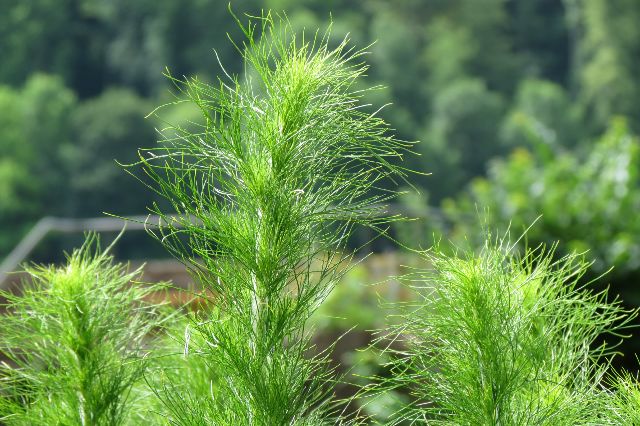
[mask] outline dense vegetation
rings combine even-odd
[[[368,59],[372,66],[366,78],[366,85],[382,84],[387,88],[368,97],[376,104],[391,102],[395,105],[381,112],[394,126],[400,139],[421,141],[413,169],[434,173],[419,180],[430,205],[437,208],[443,199],[456,197],[474,177],[487,175],[491,158],[508,157],[515,147],[543,157],[536,161],[554,162],[557,155],[583,162],[616,116],[626,116],[630,136],[640,130],[640,83],[633,74],[640,66],[640,4],[634,0],[533,0],[377,1],[359,2],[267,0],[238,0],[231,4],[236,11],[259,13],[261,7],[285,11],[295,28],[321,28],[331,13],[335,43],[348,33],[359,47],[377,40]],[[214,1],[191,0],[179,3],[168,1],[39,0],[28,2],[6,0],[0,19],[0,51],[4,52],[0,74],[0,135],[1,253],[6,253],[34,221],[44,215],[89,216],[108,211],[119,214],[141,214],[151,197],[113,167],[113,161],[130,162],[139,146],[152,146],[163,123],[143,118],[153,105],[171,100],[170,83],[160,75],[166,65],[176,77],[197,75],[205,82],[223,74],[212,48],[232,74],[243,70],[225,33],[239,34],[224,5]],[[193,120],[198,113],[187,105],[174,107],[172,122]],[[555,227],[550,237],[564,239],[565,225]],[[604,225],[598,218],[586,220],[593,230]],[[115,200],[113,192],[123,186],[129,189]],[[495,186],[510,185],[503,179],[495,178]],[[566,183],[560,178],[549,185],[563,187]],[[548,213],[533,205],[538,214]]]
[[[150,332],[161,324],[156,306],[143,302],[143,298],[158,287],[152,286],[129,285],[140,275],[140,270],[128,271],[127,265],[115,264],[108,249],[103,252],[95,235],[90,235],[83,246],[68,256],[66,265],[59,267],[30,267],[27,271],[31,279],[23,288],[21,294],[0,291],[0,297],[8,301],[2,305],[8,311],[0,323],[0,352],[5,360],[0,365],[0,422],[12,425],[52,425],[56,424],[113,426],[141,422],[145,415],[135,406],[139,399],[131,395],[131,389],[143,379],[147,363],[144,359],[143,342],[151,337]]]
[[[404,391],[414,398],[402,405],[388,418],[380,419],[382,424],[505,425],[612,425],[631,424],[629,415],[637,415],[639,406],[624,395],[637,395],[637,383],[628,378],[619,380],[620,393],[606,381],[613,381],[608,362],[615,350],[617,338],[637,312],[625,312],[619,302],[607,303],[607,292],[594,293],[592,289],[579,283],[589,266],[580,255],[568,255],[554,262],[553,252],[539,247],[520,256],[509,241],[487,239],[479,251],[446,255],[435,249],[426,254],[432,267],[427,270],[417,270],[409,276],[417,298],[405,306],[395,327],[387,327],[381,332],[380,343],[386,343],[387,352],[393,354],[389,363],[391,374],[381,378],[381,386],[370,386],[371,393]],[[621,404],[611,401],[626,400]],[[607,337],[609,342],[597,339]]]
[[[406,173],[391,162],[400,158],[410,145],[388,136],[388,125],[376,115],[362,110],[363,91],[355,87],[366,68],[361,55],[346,39],[333,50],[328,46],[330,33],[296,34],[284,20],[266,15],[241,27],[246,36],[237,43],[247,72],[244,78],[228,75],[211,85],[196,78],[175,81],[185,100],[197,106],[204,122],[193,131],[176,124],[164,130],[161,146],[140,151],[140,165],[152,182],[149,186],[170,203],[170,209],[152,207],[164,223],[151,234],[188,267],[211,297],[211,308],[193,316],[189,331],[201,344],[192,346],[186,340],[184,349],[215,368],[215,396],[183,387],[179,376],[165,386],[181,389],[164,395],[171,423],[178,425],[329,425],[332,412],[327,384],[331,376],[326,355],[307,356],[314,350],[307,322],[344,273],[344,248],[355,224],[377,228],[388,221],[381,205],[394,194],[377,194],[371,190],[390,177],[403,178]]]
[[[270,16],[257,19],[258,27],[240,25],[246,44],[236,44],[244,64],[221,68],[223,77],[201,75],[203,63],[179,60],[191,50],[161,42],[171,30],[209,28],[206,3],[196,3],[193,12],[154,2],[153,8],[169,13],[146,21],[141,2],[138,15],[123,3],[71,2],[32,26],[47,5],[15,5],[4,22],[11,35],[3,42],[34,56],[9,55],[9,60],[38,72],[25,80],[4,68],[2,77],[20,88],[3,87],[6,156],[2,163],[7,204],[1,212],[14,226],[2,236],[7,247],[41,214],[88,215],[103,209],[137,213],[145,205],[164,219],[150,234],[190,268],[212,302],[190,316],[180,310],[162,318],[141,300],[152,288],[128,284],[136,276],[93,247],[93,237],[60,268],[32,267],[22,295],[2,293],[8,314],[1,326],[0,350],[11,363],[1,365],[0,417],[8,423],[135,424],[146,422],[177,424],[315,425],[348,422],[333,396],[336,377],[324,354],[315,355],[309,320],[343,275],[353,224],[366,224],[376,232],[390,221],[381,205],[394,196],[398,179],[408,184],[401,153],[408,145],[397,136],[422,137],[422,159],[410,159],[410,167],[435,170],[436,178],[417,183],[430,200],[406,197],[406,207],[428,218],[392,229],[406,245],[428,244],[427,230],[469,242],[476,251],[426,253],[430,271],[406,277],[418,294],[408,306],[396,305],[379,344],[366,353],[388,361],[382,374],[359,375],[366,381],[356,407],[383,424],[628,424],[637,420],[638,384],[631,375],[609,370],[616,343],[638,313],[587,287],[613,264],[616,293],[637,276],[637,225],[626,218],[639,207],[634,95],[633,62],[621,53],[637,50],[628,19],[639,14],[630,1],[616,12],[603,2],[552,4],[460,1],[419,5],[371,3],[357,14],[351,10],[335,20],[334,32],[295,38],[295,27],[316,27],[315,13],[324,14],[326,5],[276,5],[291,11],[283,26],[274,26]],[[542,213],[543,217],[525,238],[535,243],[561,240],[556,250],[520,251],[505,240],[487,241],[487,231],[476,225],[478,208],[486,209],[485,226],[501,231],[527,227]],[[373,30],[384,34],[371,57],[378,67],[362,82],[361,52],[344,43],[339,29],[355,28],[354,39],[367,40]],[[145,75],[163,54],[178,66],[167,74],[179,95],[177,103],[162,95],[163,84]],[[58,25],[63,49],[38,49],[32,37]],[[132,163],[144,185],[132,188],[106,156]],[[160,114],[143,121],[149,101],[168,101]],[[552,55],[545,43],[561,41],[571,57]],[[369,109],[389,98],[399,103],[393,110]],[[88,23],[105,32],[93,48]],[[123,64],[128,49],[141,39],[144,47]],[[162,141],[156,148],[142,149],[135,163],[136,146],[152,146],[157,134]],[[384,80],[391,82],[381,93],[365,89]],[[162,333],[166,324],[167,337],[145,342],[151,331]],[[380,113],[400,127],[393,137]],[[532,25],[537,12],[544,24]],[[147,24],[129,23],[136,15]]]
[[[504,231],[509,225],[517,235],[541,215],[529,236],[530,243],[562,241],[558,253],[587,250],[594,265],[588,275],[596,277],[613,265],[614,271],[605,280],[632,305],[640,303],[635,287],[640,275],[640,229],[636,212],[640,210],[637,134],[640,130],[640,82],[634,74],[640,67],[640,3],[635,0],[452,0],[345,1],[233,0],[234,11],[258,14],[262,7],[285,11],[294,28],[319,28],[333,19],[332,46],[337,45],[347,32],[356,45],[365,46],[375,41],[366,60],[372,65],[361,85],[384,85],[383,90],[365,94],[365,102],[394,105],[379,112],[395,128],[398,139],[421,141],[409,167],[433,174],[412,179],[422,195],[404,198],[404,209],[422,220],[397,230],[397,237],[410,246],[429,246],[434,234],[457,240],[464,234],[474,243],[482,242],[482,227]],[[197,76],[206,83],[224,74],[218,58],[230,73],[242,72],[242,64],[225,34],[240,35],[224,4],[210,0],[167,1],[43,0],[29,1],[5,0],[0,17],[0,152],[0,256],[4,256],[39,218],[46,215],[88,217],[108,212],[119,215],[143,214],[156,196],[119,171],[113,160],[128,163],[136,159],[136,148],[153,146],[166,121],[188,128],[198,122],[198,110],[185,103],[165,109],[162,122],[154,116],[144,119],[154,105],[173,101],[172,83],[161,76],[165,66],[177,78]],[[124,239],[120,248],[129,255],[149,256],[141,241]],[[56,244],[45,244],[35,253],[38,260],[60,259]],[[355,242],[368,241],[367,234]]]

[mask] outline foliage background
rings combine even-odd
[[[640,162],[637,135],[640,130],[640,2],[633,0],[373,0],[365,2],[329,0],[236,0],[231,3],[236,12],[259,13],[261,8],[285,11],[296,29],[324,27],[331,16],[336,42],[348,32],[357,47],[377,41],[370,49],[367,85],[381,84],[385,88],[370,95],[372,103],[393,103],[382,112],[401,138],[421,141],[409,167],[432,173],[413,182],[422,192],[404,197],[402,208],[419,219],[393,231],[407,245],[429,247],[434,237],[474,245],[485,228],[519,233],[540,217],[528,236],[530,244],[560,240],[559,253],[581,250],[594,262],[589,275],[594,279],[613,266],[613,272],[597,283],[612,285],[611,295],[621,294],[628,304],[640,305],[637,287],[640,274]],[[136,159],[136,148],[154,146],[161,123],[144,117],[154,106],[172,100],[170,82],[161,75],[166,65],[177,76],[186,75],[212,81],[221,71],[212,48],[231,72],[242,73],[240,61],[226,35],[238,33],[224,2],[216,0],[0,0],[0,258],[8,252],[41,216],[91,217],[107,212],[122,215],[143,214],[153,195],[116,167],[115,160],[125,163]],[[135,239],[122,241],[121,254],[142,256],[154,251]],[[186,124],[198,116],[190,107],[175,106],[170,112],[170,122]],[[37,260],[58,260],[60,243],[49,242],[34,255]],[[373,250],[389,250],[389,243],[378,243]]]

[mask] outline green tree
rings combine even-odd
[[[513,107],[503,122],[500,134],[502,142],[508,147],[525,146],[535,150],[544,155],[550,155],[561,150],[576,146],[583,137],[580,130],[580,111],[570,100],[562,87],[549,81],[539,80],[525,80],[520,83]]]
[[[0,72],[0,82],[20,86],[33,72],[43,72],[60,75],[65,83],[71,87],[82,97],[97,94],[102,88],[105,81],[105,65],[102,53],[105,47],[104,32],[98,17],[102,3],[97,0],[38,0],[26,2],[15,0],[5,0],[2,7],[3,12],[0,16],[0,49],[3,53],[3,66]]]
[[[504,107],[500,95],[487,89],[486,85],[481,80],[459,80],[443,89],[434,100],[433,111],[428,130],[423,139],[421,150],[424,155],[425,169],[434,174],[428,190],[436,201],[447,195],[457,193],[473,176],[484,175],[487,161],[505,150],[500,146],[498,138],[498,128]]]
[[[477,53],[478,48],[473,38],[471,29],[454,21],[445,15],[434,18],[426,29],[428,42],[422,57],[428,70],[429,93],[436,94],[458,80],[468,78],[470,73],[470,63]]]
[[[21,93],[23,128],[24,136],[30,149],[29,158],[24,160],[31,173],[38,177],[38,183],[41,187],[38,197],[40,203],[53,215],[63,210],[61,201],[65,199],[68,190],[66,186],[66,177],[63,171],[64,167],[61,156],[61,147],[70,142],[71,138],[71,117],[77,105],[76,97],[71,90],[64,86],[62,81],[59,77],[36,74],[29,79]]]
[[[0,241],[0,253],[10,250],[31,224],[42,216],[62,212],[68,192],[61,153],[62,146],[70,142],[70,116],[76,105],[76,99],[72,92],[64,86],[59,77],[36,74],[29,79],[21,90],[12,90],[6,87],[0,87],[0,107],[3,112],[0,118],[0,144],[3,154],[0,160],[0,168],[2,176],[2,191],[5,196],[0,200],[0,220],[6,224],[10,224],[2,234]]]
[[[640,29],[637,24],[640,19],[640,3],[634,0],[565,0],[575,44],[574,80],[578,90],[579,98],[584,108],[592,128],[600,130],[606,127],[608,120],[615,115],[625,115],[632,118],[631,124],[636,131],[635,123],[640,119],[640,84],[636,77],[640,64]]]
[[[509,14],[509,29],[508,34],[512,47],[512,51],[517,52],[522,62],[521,70],[525,76],[541,79],[547,79],[564,86],[569,81],[571,61],[571,38],[564,5],[562,1],[554,0],[520,0],[505,3]],[[522,77],[515,76],[516,82]]]
[[[458,27],[454,32],[467,31],[471,36],[466,38],[468,45],[458,47],[474,53],[468,57],[467,69],[470,77],[483,79],[492,90],[496,90],[502,93],[511,93],[515,88],[516,76],[522,72],[522,59],[518,52],[512,50],[512,42],[509,32],[509,15],[505,0],[456,0],[449,2],[439,2],[444,5],[441,16],[450,21],[450,27]],[[449,38],[448,29],[443,27],[441,32],[436,33],[432,31],[431,36],[435,38],[440,37]]]
[[[212,54],[214,49],[231,73],[241,71],[241,63],[234,59],[235,49],[227,41],[227,33],[238,34],[234,21],[227,14],[226,4],[214,1],[202,0],[189,0],[185,2],[176,2],[169,0],[144,0],[133,2],[122,0],[110,1],[102,16],[109,35],[106,50],[106,60],[113,83],[134,88],[140,93],[148,95],[158,93],[160,88],[166,88],[166,81],[160,73],[170,64],[172,74],[183,76],[199,74],[201,78],[213,80],[216,74],[222,74],[216,56]],[[235,0],[232,6],[244,12],[256,12],[259,8],[255,0]]]
[[[68,187],[70,197],[67,214],[86,216],[94,216],[106,211],[118,214],[140,214],[144,212],[151,199],[148,193],[134,183],[132,178],[122,173],[115,161],[127,164],[137,161],[136,150],[138,146],[151,145],[157,138],[151,121],[144,118],[152,109],[147,102],[127,89],[111,89],[99,97],[82,103],[72,115],[73,142],[67,145],[64,150],[64,159],[69,174]]]
[[[372,80],[389,87],[385,90],[386,103],[390,101],[394,103],[394,107],[385,112],[387,118],[398,125],[398,131],[403,137],[413,138],[422,120],[428,110],[428,103],[424,101],[424,85],[420,84],[420,76],[425,74],[421,62],[415,57],[422,47],[422,32],[420,27],[411,19],[390,7],[381,7],[373,17],[370,26],[371,33],[376,35],[377,41],[372,48],[371,61],[374,66],[372,70]]]

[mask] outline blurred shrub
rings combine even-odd
[[[425,266],[422,258],[413,254],[384,253],[370,256],[351,266],[324,302],[313,315],[311,322],[312,327],[321,332],[316,341],[321,349],[333,346],[333,356],[338,358],[340,371],[346,373],[343,382],[336,387],[336,394],[343,396],[351,396],[356,393],[357,387],[365,387],[369,382],[369,378],[389,375],[387,364],[390,360],[388,354],[382,353],[370,346],[374,331],[386,327],[392,319],[385,316],[397,311],[394,304],[415,297],[396,280],[389,277],[401,275],[408,264],[411,268]],[[364,395],[349,402],[349,409],[357,410],[376,421],[381,422],[388,418],[408,400],[402,392],[391,391],[374,395]],[[386,310],[380,307],[381,300],[385,301]]]
[[[486,227],[505,231],[510,225],[512,232],[519,233],[540,218],[527,235],[530,244],[561,242],[560,251],[589,251],[587,257],[595,261],[590,270],[600,275],[613,265],[614,269],[609,279],[623,279],[627,285],[628,275],[640,271],[640,221],[637,214],[640,209],[640,150],[637,138],[631,134],[624,119],[616,119],[585,156],[566,152],[547,161],[537,158],[524,149],[517,149],[508,159],[493,162],[488,177],[475,180],[467,192],[456,199],[444,203],[445,214],[454,224],[454,236],[477,236],[477,242],[482,241],[475,224],[467,219],[479,208],[488,210]]]
[[[312,320],[316,328],[331,331],[342,331],[354,328],[361,330],[371,330],[378,326],[380,320],[376,298],[370,289],[364,283],[371,283],[369,274],[366,268],[362,263],[353,266],[340,282],[327,297],[325,301],[314,314]]]

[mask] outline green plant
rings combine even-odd
[[[146,362],[145,380],[138,383],[132,388],[132,394],[139,400],[137,406],[141,408],[146,424],[155,425],[168,424],[165,403],[178,405],[185,404],[184,410],[196,410],[200,407],[206,407],[208,399],[220,383],[221,379],[215,366],[208,363],[206,358],[198,356],[190,356],[189,348],[185,347],[184,336],[188,334],[190,340],[188,347],[198,347],[207,343],[201,335],[190,333],[191,322],[195,320],[191,313],[185,315],[184,309],[180,309],[163,318],[162,328],[149,351],[149,356],[145,358]]]
[[[127,272],[126,266],[113,263],[108,249],[101,253],[96,235],[90,235],[82,247],[68,256],[68,264],[58,268],[47,266],[26,268],[30,279],[23,283],[22,295],[1,291],[0,296],[8,301],[3,306],[7,311],[0,322],[0,354],[8,360],[0,365],[0,421],[7,425],[124,425],[138,417],[138,423],[145,413],[141,410],[131,410],[135,402],[130,396],[131,387],[141,378],[145,368],[143,357],[143,340],[152,329],[154,308],[142,301],[146,294],[154,290],[154,286],[130,285],[131,281],[139,275],[139,271]]]
[[[635,376],[627,372],[623,372],[613,376],[608,383],[610,390],[606,395],[606,406],[603,412],[603,420],[602,424],[613,425],[634,425],[640,423],[640,385],[637,374]]]
[[[374,395],[390,389],[403,389],[413,396],[413,401],[397,412],[390,424],[509,425],[556,425],[601,424],[609,419],[606,407],[609,397],[603,387],[603,377],[616,345],[595,339],[609,333],[616,340],[638,311],[625,311],[619,302],[608,303],[606,292],[594,293],[579,283],[588,266],[581,257],[573,255],[554,261],[553,252],[529,251],[522,258],[516,255],[512,245],[488,242],[478,255],[461,252],[453,256],[442,255],[435,250],[427,255],[433,269],[414,273],[410,277],[418,296],[417,300],[405,306],[405,313],[391,333],[394,345],[386,350],[396,358],[390,365],[393,373],[381,388],[375,388]],[[620,401],[627,401],[626,394],[619,394]]]
[[[178,425],[205,424],[228,425],[316,425],[328,423],[332,413],[329,382],[333,380],[324,355],[311,356],[307,321],[343,273],[342,261],[350,256],[341,253],[355,223],[377,228],[390,221],[381,204],[395,194],[376,189],[381,180],[393,174],[402,178],[406,171],[392,164],[409,145],[390,136],[386,124],[359,102],[363,93],[352,86],[367,69],[359,60],[364,52],[348,47],[347,39],[331,50],[328,33],[315,35],[310,39],[293,34],[287,21],[268,14],[245,26],[238,22],[247,39],[237,47],[245,63],[245,79],[228,76],[213,86],[195,78],[174,81],[186,101],[198,105],[205,123],[198,133],[171,125],[160,147],[142,150],[140,164],[152,183],[150,187],[170,202],[172,209],[165,210],[156,205],[151,209],[162,218],[159,228],[150,232],[173,254],[186,263],[205,288],[211,292],[211,308],[197,314],[185,335],[184,352],[187,357],[201,357],[217,378],[206,395],[197,394],[170,380],[158,395],[165,402],[170,423]]]

